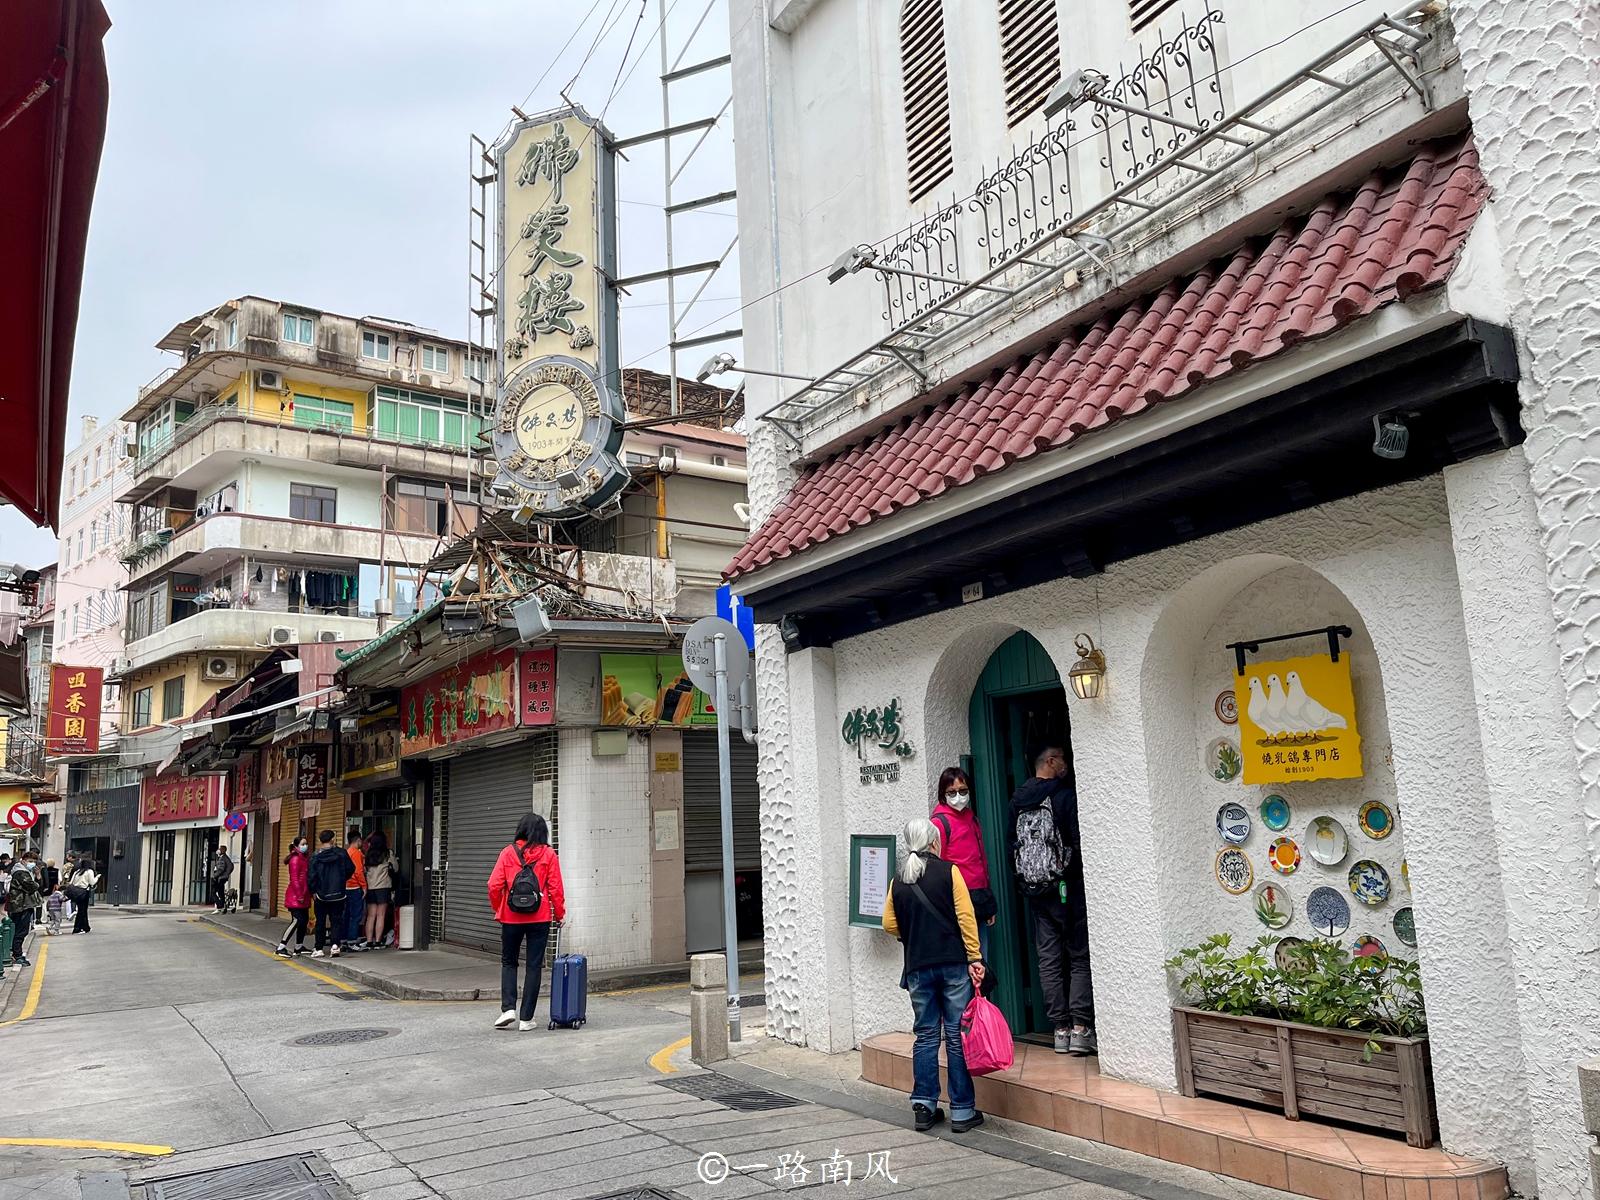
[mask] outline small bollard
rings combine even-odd
[[[700,1065],[729,1059],[726,959],[722,952],[692,955],[690,961],[690,992],[691,1059]]]

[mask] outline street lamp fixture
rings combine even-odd
[[[876,263],[878,255],[876,249],[868,245],[864,244],[850,247],[836,259],[829,269],[827,276],[829,283],[837,283],[848,275],[857,273],[864,268],[872,266]]]
[[[1069,679],[1075,695],[1082,700],[1092,700],[1100,695],[1106,670],[1106,660],[1103,652],[1095,647],[1093,640],[1087,634],[1078,635],[1075,643],[1079,658],[1069,672]]]
[[[1069,111],[1100,94],[1109,82],[1108,76],[1091,68],[1087,68],[1064,74],[1049,94],[1043,107],[1047,118],[1052,120],[1064,111]]]

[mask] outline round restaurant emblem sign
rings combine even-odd
[[[493,447],[500,469],[493,488],[515,506],[527,505],[537,514],[552,516],[592,508],[614,495],[627,480],[627,471],[616,457],[621,441],[622,412],[597,372],[588,363],[566,356],[552,356],[531,362],[509,378],[494,421]]]

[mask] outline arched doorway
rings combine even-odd
[[[1066,749],[1070,771],[1072,756],[1066,695],[1054,663],[1039,642],[1027,632],[1017,632],[994,651],[974,685],[969,705],[970,760],[962,764],[973,778],[978,817],[983,829],[991,883],[998,906],[990,957],[999,982],[995,998],[1015,1036],[1048,1038],[1053,1028],[1045,1010],[1029,913],[1013,881],[1013,869],[1008,849],[1010,797],[1031,772],[1029,753],[1043,743],[1058,743]]]

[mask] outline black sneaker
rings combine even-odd
[[[976,1111],[973,1116],[967,1119],[953,1120],[950,1127],[954,1133],[964,1133],[980,1126],[984,1123],[984,1114]]]
[[[275,950],[276,956],[285,959],[291,959],[292,955],[287,946],[281,943]]]
[[[915,1129],[919,1132],[926,1132],[944,1120],[945,1114],[941,1108],[930,1109],[925,1105],[914,1105]]]

